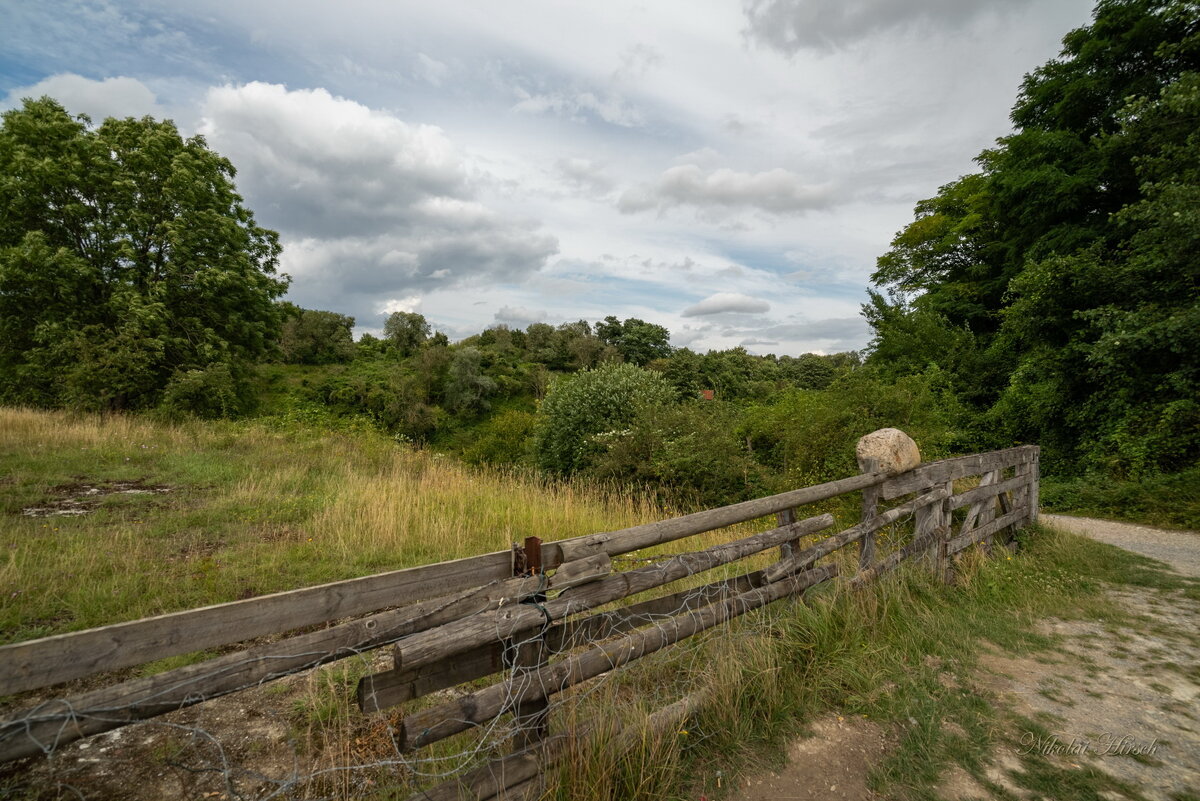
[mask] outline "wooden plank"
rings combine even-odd
[[[830,565],[736,595],[723,601],[655,623],[651,626],[543,668],[530,676],[507,680],[457,699],[413,713],[405,718],[396,741],[401,751],[409,751],[436,742],[485,722],[529,700],[549,696],[602,673],[615,669],[676,642],[789,595],[797,594],[837,574],[837,565]]]
[[[929,546],[935,546],[934,538],[942,536],[943,522],[943,516],[945,512],[945,503],[951,498],[945,497],[942,502],[928,504],[918,509],[914,512],[915,517],[913,539],[923,541]],[[944,485],[940,488],[930,488],[944,490],[941,494],[945,495],[947,490],[952,493],[952,486]]]
[[[562,590],[596,581],[609,575],[612,571],[611,557],[604,553],[561,564],[548,579],[548,589]]]
[[[437,628],[416,633],[397,643],[394,649],[395,667],[400,668],[415,668],[533,627],[547,618],[556,620],[726,564],[833,525],[832,515],[825,514],[700,551],[675,556],[665,562],[613,575],[575,589],[534,609],[524,605],[511,605],[451,622]]]
[[[776,520],[777,526],[784,526],[796,522],[795,510],[789,508],[776,513]],[[786,559],[798,546],[798,541],[791,541],[780,546],[780,559]]]
[[[953,538],[947,542],[947,555],[951,556],[984,538],[991,535],[1007,526],[1017,524],[1025,518],[1024,510],[1016,510],[1006,515],[1002,516],[992,521],[977,527],[971,531]]]
[[[882,473],[870,473],[791,491],[763,498],[616,531],[599,533],[579,538],[543,544],[544,559],[550,549],[556,549],[561,561],[569,561],[602,552],[614,556],[657,545],[823,500],[878,484],[887,479]]]
[[[953,496],[948,499],[950,508],[955,509],[992,497],[997,496],[1001,493],[1017,490],[1028,486],[1029,480],[1028,475],[1019,475],[998,484],[982,484],[975,488]]]
[[[942,486],[947,492],[947,496],[940,505],[937,521],[936,534],[936,541],[932,548],[934,567],[934,571],[936,578],[946,584],[952,583],[953,577],[952,573],[953,565],[946,552],[946,542],[949,538],[953,519],[950,503],[953,496],[953,481],[949,480]]]
[[[1002,492],[997,495],[997,499],[1001,514],[1006,515],[1014,511],[1014,505],[1011,499],[1018,490],[1014,490],[1010,493]],[[996,533],[1005,535],[1003,542],[1007,543],[1015,533],[1017,525],[1016,524]]]
[[[893,477],[882,483],[879,490],[881,499],[888,500],[949,481],[1030,462],[1037,456],[1034,446],[1019,446],[1003,450],[943,460],[922,465],[898,476]]]
[[[358,706],[364,713],[376,712],[436,691],[499,673],[508,669],[505,642],[490,642],[478,647],[414,669],[393,669],[367,676],[360,680],[357,690]],[[681,611],[706,605],[717,599],[758,587],[765,583],[762,570],[678,592],[669,595],[552,626],[546,632],[547,646],[555,653],[561,653],[611,637],[648,623],[649,619],[677,614]],[[520,640],[535,633],[531,630],[515,634],[513,639]]]
[[[1013,491],[1013,504],[1016,508],[1025,509],[1028,517],[1029,502],[1030,496],[1030,480],[1034,466],[1032,464],[1021,465],[1015,468],[1015,478],[1023,478],[1026,483]]]
[[[45,752],[45,747],[54,747],[90,735],[165,713],[383,645],[431,627],[439,626],[470,615],[513,606],[512,599],[526,596],[548,583],[554,586],[554,575],[511,578],[452,596],[437,598],[271,643],[267,643],[207,661],[60,700],[50,701],[0,723],[0,762]]]
[[[513,707],[514,743],[515,750],[527,749],[545,738],[549,731],[549,701],[543,694],[529,697],[523,697]],[[548,664],[549,651],[540,631],[535,637],[515,642],[516,658],[510,676],[513,683],[518,686],[525,686],[538,681],[539,671]]]
[[[0,695],[14,694],[164,658],[243,641],[424,600],[511,576],[511,551],[502,551],[464,559],[454,560],[190,610],[38,639],[0,647]]]
[[[981,509],[978,520],[979,526],[986,526],[995,520],[997,504],[1003,496],[998,495],[992,499],[979,502]],[[1001,483],[1002,470],[996,470],[982,476],[989,486]],[[994,532],[988,534],[981,540],[984,549],[987,554],[991,556]]]

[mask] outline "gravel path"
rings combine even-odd
[[[1042,513],[1039,521],[1053,527],[1092,538],[1166,563],[1179,573],[1194,577],[1200,577],[1200,533],[1188,531],[1174,531],[1133,524],[1064,515]]]

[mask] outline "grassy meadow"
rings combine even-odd
[[[662,513],[633,495],[538,481],[503,471],[471,469],[439,455],[413,450],[371,430],[332,433],[292,426],[277,429],[268,423],[200,422],[167,425],[142,416],[97,416],[0,408],[0,588],[0,632],[10,642],[409,566],[504,549],[527,536],[556,539],[647,522]],[[22,510],[47,507],[76,497],[89,511],[75,516],[28,516]],[[128,486],[141,492],[107,491]]]

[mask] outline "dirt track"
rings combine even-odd
[[[1092,538],[1166,563],[1180,573],[1194,577],[1200,577],[1200,533],[1187,531],[1173,531],[1126,523],[1088,518],[1043,513],[1040,517],[1043,524]]]

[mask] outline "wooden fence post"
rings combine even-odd
[[[876,532],[872,529],[861,538],[859,546],[859,571],[869,570],[873,565],[876,557]],[[862,489],[861,523],[865,524],[876,517],[880,491],[878,486],[873,486]]]
[[[953,534],[953,510],[951,505],[953,500],[953,480],[949,480],[943,485],[947,492],[947,496],[938,506],[938,533],[936,537],[935,568],[935,575],[946,585],[953,584],[954,576],[953,564],[948,553],[948,543]]]
[[[933,540],[929,548],[924,550],[925,558],[936,557],[938,543],[943,537],[941,532],[943,511],[945,500],[941,502],[933,503],[922,506],[915,511],[913,540],[917,541],[924,537],[929,537]],[[931,487],[924,490],[919,494],[924,494],[935,491],[937,487]]]
[[[786,509],[776,513],[777,526],[782,527],[796,522],[795,509]],[[783,543],[780,547],[780,561],[785,560],[798,550],[799,543],[799,539]]]
[[[535,633],[527,635],[521,640],[510,643],[513,676],[518,687],[524,682],[536,681],[539,670],[546,666],[550,656],[546,636],[550,622],[548,614],[545,625]],[[515,735],[513,745],[515,751],[525,750],[543,740],[549,732],[549,694],[526,701],[518,702],[514,708]],[[524,540],[523,556],[520,575],[545,576],[542,559],[540,538],[530,536]],[[548,598],[543,590],[522,600],[521,603],[541,608]],[[515,561],[514,572],[518,569]]]
[[[996,507],[1002,496],[998,495],[994,498],[989,498],[982,502],[979,511],[976,521],[976,527],[982,527],[994,521],[996,516]],[[999,484],[1003,479],[1003,470],[996,470],[986,473],[981,479],[981,486]],[[988,534],[982,541],[984,553],[990,556],[993,552],[994,535]]]

